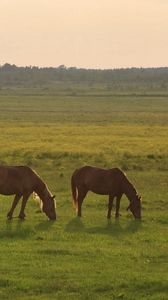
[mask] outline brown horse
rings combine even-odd
[[[71,178],[71,185],[73,200],[74,204],[77,209],[78,216],[81,217],[81,211],[82,203],[88,191],[91,191],[97,194],[104,195],[109,195],[109,199],[108,210],[107,218],[111,218],[111,214],[113,203],[114,198],[116,197],[116,212],[115,217],[117,218],[119,217],[120,199],[124,193],[130,201],[130,204],[126,210],[130,209],[135,218],[141,218],[141,200],[140,202],[141,197],[139,197],[134,187],[130,182],[126,176],[119,168],[105,169],[98,168],[96,167],[86,166],[79,169],[75,170]]]
[[[54,201],[55,196],[52,196],[46,185],[43,181],[32,169],[27,166],[0,166],[0,194],[5,195],[15,195],[11,208],[7,215],[7,219],[11,219],[15,208],[17,204],[21,197],[23,197],[22,202],[21,209],[19,215],[19,219],[24,219],[25,215],[24,211],[26,206],[27,201],[29,197],[33,191],[37,193],[43,203],[43,210],[50,220],[55,220],[56,218],[55,204]]]

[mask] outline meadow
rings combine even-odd
[[[70,299],[78,300],[117,299],[132,300],[139,299],[164,300],[168,299],[168,256],[167,248],[168,242],[168,137],[168,100],[166,95],[136,95],[132,94],[116,95],[75,94],[71,95],[29,91],[6,91],[0,90],[0,163],[11,165],[26,164],[36,170],[47,184],[52,193],[56,194],[57,204],[57,222],[48,221],[45,215],[38,212],[38,207],[31,197],[26,208],[26,220],[21,222],[15,217],[11,222],[5,219],[13,197],[0,196],[0,299],[23,299],[27,300]],[[107,207],[107,197],[88,193],[83,205],[83,215],[81,219],[76,218],[72,203],[70,187],[70,178],[74,169],[84,165],[93,165],[106,168],[117,167],[122,168],[143,198],[142,207],[142,222],[136,222],[130,213],[126,211],[128,200],[123,196],[121,203],[121,216],[119,221],[115,220],[114,213],[110,222],[106,220]],[[19,206],[14,213],[18,216]]]

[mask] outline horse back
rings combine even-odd
[[[0,193],[3,194],[7,195],[14,194],[18,194],[16,193],[22,194],[26,191],[28,191],[32,192],[37,180],[37,176],[34,171],[30,168],[26,166],[0,166]]]
[[[117,168],[109,169],[105,169],[89,166],[85,166],[75,171],[73,175],[75,179],[76,185],[78,188],[82,187],[99,194],[117,194],[122,193],[122,184],[125,177],[125,175],[121,170]]]

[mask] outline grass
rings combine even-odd
[[[0,158],[1,164],[27,164],[36,170],[42,177],[57,198],[57,212],[58,218],[56,222],[51,222],[42,214],[37,212],[38,208],[31,198],[28,203],[26,211],[27,217],[25,221],[20,223],[16,217],[11,221],[6,221],[6,215],[11,203],[12,197],[0,196],[0,299],[30,299],[34,300],[63,299],[122,299],[127,300],[142,299],[163,300],[168,298],[168,277],[167,273],[168,261],[167,247],[168,237],[167,231],[168,221],[168,183],[167,179],[168,159],[168,102],[166,97],[142,96],[118,96],[98,97],[35,95],[30,93],[0,94],[0,145]],[[124,196],[121,205],[121,217],[119,221],[115,221],[114,216],[109,223],[106,218],[107,206],[107,197],[89,193],[83,204],[83,216],[81,220],[77,219],[71,203],[70,182],[70,177],[74,169],[85,164],[89,164],[104,167],[118,166],[125,170],[128,176],[143,198],[143,222],[136,222],[126,210],[128,202]],[[19,206],[14,215],[18,216]]]

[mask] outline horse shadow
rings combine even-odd
[[[68,223],[65,228],[65,231],[68,232],[83,232],[81,231],[85,232],[86,229],[82,221],[81,222],[81,218],[77,217],[74,218],[68,222]]]
[[[34,232],[33,228],[29,225],[25,224],[26,223],[20,220],[17,220],[17,222],[13,222],[12,220],[7,220],[6,222],[6,226],[1,229],[0,232],[0,239],[6,238],[13,239],[25,239],[30,237]]]
[[[47,220],[43,221],[36,225],[35,228],[36,231],[47,231],[52,227],[55,222],[55,221],[50,220]]]
[[[125,234],[133,234],[140,230],[141,226],[142,226],[142,222],[138,220],[132,220],[127,223],[126,226],[122,226],[119,220],[119,219],[112,221],[114,220],[107,220],[107,222],[106,226],[102,227],[98,226],[89,228],[86,228],[81,219],[82,218],[76,217],[75,217],[66,225],[65,230],[67,232],[83,232],[91,234],[100,234],[113,236],[117,236]]]
[[[6,222],[6,226],[3,226],[3,228],[0,228],[0,239],[6,238],[13,239],[26,239],[31,237],[35,235],[37,232],[42,231],[48,231],[52,226],[54,222],[55,221],[52,221],[46,220],[39,223],[35,226],[34,227],[26,222],[22,220],[18,219],[16,222],[13,220],[7,220]]]
[[[126,226],[121,226],[121,225],[119,220],[115,220],[114,223],[108,223],[107,227],[108,229],[109,234],[116,235],[116,236],[121,235],[133,234],[139,231],[142,225],[141,221],[132,219],[134,220],[131,220],[127,221]]]

